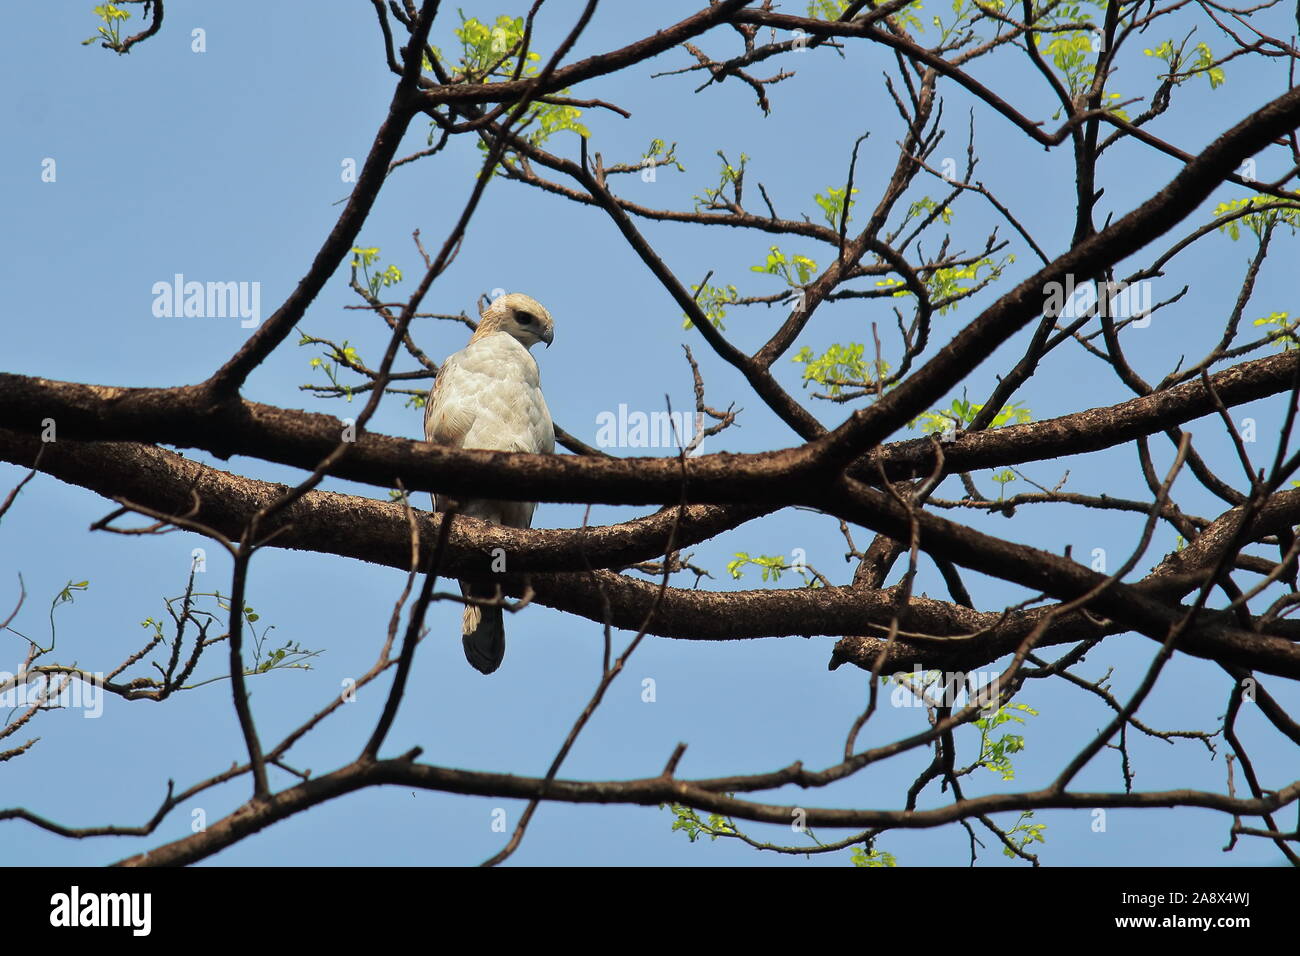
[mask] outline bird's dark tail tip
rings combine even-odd
[[[475,669],[484,674],[491,674],[501,666],[505,652],[504,624],[502,608],[467,605],[464,610],[462,625],[462,641],[466,659]]]

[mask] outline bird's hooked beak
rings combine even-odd
[[[553,342],[553,328],[545,328],[540,338],[546,345],[548,349]]]

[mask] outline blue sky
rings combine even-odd
[[[197,4],[170,2],[163,31],[125,57],[78,44],[96,28],[89,1],[27,6],[0,72],[4,87],[0,198],[11,223],[0,238],[6,305],[3,369],[47,378],[115,385],[177,385],[204,380],[250,333],[235,319],[155,318],[152,286],[171,277],[258,282],[268,316],[303,274],[349,193],[342,164],[363,159],[392,92],[373,11],[367,2]],[[797,443],[734,371],[715,358],[602,213],[510,182],[492,183],[457,260],[424,301],[426,311],[459,312],[496,287],[533,294],[556,318],[556,344],[538,357],[555,422],[593,442],[601,412],[691,407],[691,379],[680,345],[692,344],[713,406],[742,405],[741,421],[706,450],[758,451]],[[851,143],[869,130],[859,163],[860,199],[872,205],[892,170],[902,127],[882,82],[893,55],[854,46],[845,56],[816,50],[779,61],[798,75],[771,88],[773,115],[762,117],[747,86],[731,82],[694,94],[700,75],[650,77],[692,62],[680,49],[573,91],[623,105],[633,118],[589,110],[582,116],[606,162],[637,161],[653,137],[674,143],[686,171],[616,179],[615,189],[646,205],[683,209],[719,176],[717,151],[750,157],[748,203],[761,211],[760,180],[781,214],[820,216],[812,194],[843,185]],[[563,777],[609,779],[657,774],[678,740],[690,744],[679,773],[708,776],[835,763],[868,682],[856,669],[825,670],[833,637],[718,643],[646,639],[560,771]],[[599,678],[600,626],[538,606],[509,618],[506,665],[486,679],[461,658],[457,605],[436,606],[387,753],[420,745],[437,765],[542,775]],[[27,754],[0,767],[5,806],[22,806],[71,826],[143,823],[161,800],[169,777],[183,788],[245,756],[225,681],[156,704],[109,699],[96,721],[73,711],[43,715],[30,729],[43,739]],[[56,614],[59,659],[101,671],[142,644],[142,622],[183,591],[194,535],[126,539],[86,530],[113,507],[98,496],[39,475],[0,525],[0,615],[16,600],[20,573],[29,597],[14,627],[47,636],[46,605],[68,580],[90,586]],[[311,667],[254,678],[252,704],[264,740],[277,740],[372,663],[404,576],[390,569],[324,556],[268,550],[255,557],[249,598],[277,645],[289,639],[318,652]],[[514,823],[522,804],[388,788],[345,797],[279,824],[206,861],[210,864],[468,864],[493,854],[506,837],[490,827],[496,806]],[[761,854],[728,840],[691,845],[659,808],[545,806],[513,859],[514,864],[847,865],[846,853],[808,858]],[[1066,147],[1046,152],[951,84],[943,84],[945,138],[935,155],[964,162],[969,111],[974,108],[978,175],[1052,255],[1065,250],[1073,228],[1073,163]],[[1045,863],[1095,865],[1274,863],[1277,850],[1256,840],[1222,855],[1230,820],[1206,811],[1111,812],[1106,833],[1094,833],[1087,813],[1046,812]],[[1184,354],[1193,363],[1216,342],[1253,247],[1216,234],[1179,256],[1154,287],[1159,300],[1190,284],[1186,298],[1125,340],[1138,371],[1158,381]],[[436,248],[464,204],[481,156],[466,138],[436,157],[395,171],[358,238],[406,271],[405,291],[417,277],[412,230]],[[1033,706],[1013,783],[986,771],[967,779],[968,794],[1040,787],[1108,718],[1095,700],[1060,683],[1033,682],[1017,700]],[[724,567],[736,552],[789,555],[797,548],[838,584],[851,579],[836,521],[791,509],[693,549],[717,590],[761,586],[755,571],[733,583]],[[765,234],[645,222],[641,227],[683,282],[735,283],[749,295],[779,291],[777,280],[751,272],[774,240]],[[247,798],[243,778],[177,809],[150,838],[66,841],[17,822],[0,825],[6,860],[15,864],[100,864],[187,835],[198,810],[212,822]],[[1219,90],[1188,82],[1153,131],[1193,153],[1285,87],[1284,66],[1242,58]],[[1140,522],[1131,517],[1040,505],[1007,519],[958,513],[969,524],[1042,549],[1127,556]],[[1101,362],[1063,346],[1016,397],[1039,420],[1132,397]],[[1227,700],[1228,680],[1215,665],[1177,656],[1139,716],[1162,729],[1212,729]],[[1223,749],[1212,761],[1201,743],[1161,741],[1130,735],[1136,788],[1225,788]],[[290,752],[293,765],[322,774],[351,760],[372,729],[388,684],[380,681]],[[299,389],[324,380],[293,336],[249,378],[247,399],[345,416],[359,409]],[[1126,447],[1020,469],[1050,488],[1069,470],[1068,490],[1146,498],[1133,449]],[[1103,157],[1098,221],[1126,212],[1177,173],[1177,162],[1125,144]],[[305,315],[303,332],[352,344],[374,365],[387,340],[380,321],[356,309],[342,268]],[[603,4],[571,57],[617,48],[692,12],[694,3]],[[929,755],[915,752],[806,799],[811,805],[895,808]],[[797,346],[870,340],[870,323],[893,329],[890,299],[823,308]],[[1017,257],[1001,289],[1035,270],[1034,255],[978,196],[954,204],[953,245],[974,252],[996,225]],[[1156,645],[1130,634],[1109,639],[1079,671],[1124,693],[1140,681]],[[905,865],[967,863],[964,830],[891,831],[877,843]],[[1055,105],[1042,80],[1006,55],[977,65],[975,75],[1048,125]],[[1246,316],[1294,308],[1295,237],[1279,234]],[[1237,725],[1265,779],[1276,784],[1295,754],[1247,707]],[[726,335],[748,351],[764,342],[783,316],[761,307],[729,313]],[[1200,452],[1241,486],[1222,425],[1208,418],[1191,425]],[[884,707],[859,743],[882,743],[921,728],[921,710]],[[1111,88],[1149,96],[1160,64],[1140,51],[1130,49]],[[988,360],[965,383],[979,402],[1026,344],[1022,334]],[[421,413],[390,397],[371,425],[385,434],[420,437]],[[425,319],[414,334],[436,360],[464,344],[464,327]],[[552,0],[537,26],[537,49],[552,50],[581,4]],[[936,320],[932,349],[972,320],[997,294],[990,290]],[[1080,790],[1121,788],[1117,755],[1105,750],[1075,781]],[[185,453],[252,477],[293,483],[302,476],[288,467]],[[1018,588],[968,575],[979,607],[995,610],[1027,596]],[[1257,419],[1262,461],[1285,407],[1266,400],[1233,411]],[[1174,490],[1187,511],[1214,517],[1222,508],[1184,473]],[[536,526],[575,527],[581,506],[542,504]],[[229,591],[229,559],[210,546],[204,589]],[[462,3],[466,16],[524,13],[525,2]],[[0,669],[18,667],[25,643],[0,634]],[[1145,573],[1175,542],[1164,526],[1138,568]],[[782,249],[827,263],[827,249],[782,237]],[[592,523],[615,523],[646,509],[594,507]],[[448,50],[456,9],[447,4],[432,39]],[[919,590],[947,597],[933,566],[923,561]],[[722,57],[739,49],[730,30],[702,41]],[[1247,194],[1225,187],[1187,222],[1206,222],[1215,203]],[[399,155],[424,147],[428,124],[416,120]],[[1268,688],[1295,712],[1300,693],[1270,678]],[[1178,231],[1127,263],[1126,273],[1171,245]],[[778,377],[798,393],[800,366],[782,361]],[[577,139],[558,135],[548,148],[576,158]],[[986,835],[982,864],[1009,864]],[[25,472],[0,463],[0,494]],[[829,426],[845,407],[809,402]],[[326,487],[382,497],[384,491],[332,481]],[[923,178],[907,199],[943,195]],[[781,841],[795,835],[755,825],[756,837]],[[1172,447],[1153,442],[1158,468],[1168,467]],[[210,655],[204,676],[218,676],[225,655]],[[656,701],[641,701],[643,679],[656,681]],[[192,30],[202,29],[207,51],[192,52]],[[45,159],[56,161],[54,183],[40,177]],[[1197,38],[1225,47],[1202,22]],[[931,786],[922,805],[946,800]]]

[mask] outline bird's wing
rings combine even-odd
[[[476,410],[473,400],[474,376],[467,374],[463,366],[464,351],[449,356],[440,368],[426,403],[424,426],[426,441],[456,448],[463,447],[464,440],[475,420]]]

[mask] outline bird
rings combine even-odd
[[[481,313],[480,320],[466,347],[448,357],[438,371],[426,402],[424,428],[426,441],[452,448],[550,454],[554,449],[554,425],[540,386],[540,369],[529,349],[538,343],[552,344],[554,326],[550,313],[536,300],[519,292],[497,296]],[[505,657],[503,607],[465,603],[462,619],[462,643],[468,663],[485,675],[496,671]],[[439,493],[434,496],[435,511],[445,512],[454,504],[457,513],[517,528],[530,528],[537,502],[471,498],[452,499]],[[493,600],[499,598],[498,587],[481,577],[459,581],[463,597]]]

